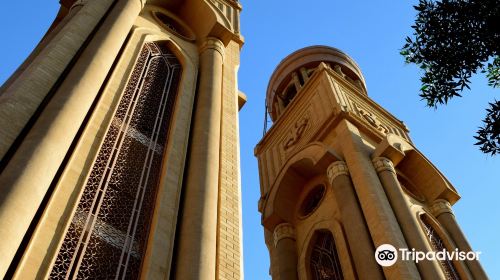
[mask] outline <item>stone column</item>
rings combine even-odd
[[[278,271],[280,280],[298,280],[297,267],[297,261],[298,257],[296,248],[295,233],[294,227],[288,223],[283,223],[275,227],[274,233],[274,243],[277,256],[278,260]]]
[[[370,276],[370,279],[384,279],[383,273],[374,258],[375,250],[367,227],[349,176],[348,166],[342,161],[338,161],[331,164],[326,171],[335,196],[340,212],[342,220],[342,224],[345,230],[346,236],[354,263],[357,276]]]
[[[385,244],[390,244],[397,248],[408,248],[400,227],[381,184],[376,171],[371,161],[370,156],[371,150],[365,142],[359,129],[347,120],[343,120],[338,124],[336,128],[338,142],[342,144],[342,153],[348,166],[354,188],[373,242],[376,247]],[[410,262],[397,262],[391,266],[383,267],[384,275],[386,279],[419,279],[420,277],[417,269],[414,263]]]
[[[407,202],[406,196],[403,191],[399,183],[394,166],[391,160],[383,157],[378,157],[372,160],[383,187],[387,196],[398,221],[410,250],[414,248],[419,251],[427,252],[432,250],[432,248],[427,240],[422,227],[419,223],[415,214],[411,210]],[[418,263],[417,267],[423,279],[430,279],[445,278],[442,269],[437,261],[427,261],[425,260]]]
[[[465,236],[461,230],[456,220],[449,202],[443,199],[437,199],[430,208],[431,212],[437,219],[453,240],[457,246],[460,251],[469,252],[473,251]],[[474,279],[489,279],[485,272],[478,260],[471,261],[467,260],[465,262],[468,268]]]
[[[185,185],[183,215],[181,219],[180,240],[177,257],[176,279],[194,280],[199,279],[216,279],[216,259],[218,204],[219,170],[221,115],[222,88],[224,49],[223,43],[218,38],[208,38],[200,50],[200,76],[193,122],[192,134],[187,181]]]
[[[3,239],[0,243],[0,251],[2,255],[2,261],[0,265],[0,278],[4,275],[29,226],[58,170],[100,90],[133,24],[143,7],[143,3],[139,0],[119,0],[103,23],[68,74],[47,106],[35,123],[14,155],[0,175],[0,185],[2,189],[0,193],[0,235]]]
[[[0,89],[0,136],[0,158],[6,156],[9,149],[22,132],[23,128],[29,123],[30,119],[44,103],[48,97],[58,86],[58,82],[62,75],[66,75],[78,53],[83,51],[85,42],[96,33],[100,33],[99,26],[105,16],[111,9],[118,10],[112,7],[119,0],[93,0],[83,6],[78,6],[74,9],[77,13],[72,12],[63,19],[66,23],[60,23],[57,28],[45,36],[43,40],[26,60],[6,82]],[[113,33],[113,38],[119,39],[122,35]],[[128,20],[135,20],[135,16],[131,16]],[[135,3],[141,4],[140,0],[134,0]],[[130,29],[130,24],[122,26]],[[110,54],[110,60],[116,57]],[[100,67],[104,70],[104,64]]]

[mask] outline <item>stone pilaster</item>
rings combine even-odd
[[[298,280],[297,267],[297,259],[298,259],[296,246],[295,235],[295,229],[291,224],[287,223],[282,223],[275,227],[273,234],[275,248],[278,260],[278,272],[280,280]]]
[[[464,234],[460,228],[454,216],[453,211],[449,202],[443,199],[438,199],[431,205],[429,209],[433,215],[437,218],[441,225],[445,229],[456,245],[460,251],[469,252],[473,251],[471,247]],[[467,266],[474,279],[489,279],[486,273],[482,267],[479,261],[475,260],[474,261],[466,260],[464,261]]]
[[[378,175],[372,163],[361,133],[357,127],[347,120],[342,120],[335,129],[337,133],[337,139],[342,145],[342,153],[349,168],[354,188],[368,228],[375,247],[385,244],[391,244],[397,248],[404,248],[408,247],[394,213],[378,177]],[[385,278],[390,279],[419,279],[418,271],[416,267],[413,263],[403,262],[397,262],[392,266],[383,268]]]
[[[370,275],[371,279],[384,279],[383,274],[373,256],[375,251],[373,245],[370,235],[350,179],[348,167],[344,161],[336,161],[329,166],[327,170],[327,175],[331,186],[332,186],[336,201],[339,208],[342,219],[342,223],[346,232],[346,237],[349,244],[350,252],[352,256],[357,276]]]
[[[220,159],[220,143],[221,121],[224,45],[219,39],[210,37],[206,39],[200,50],[200,77],[198,85],[197,100],[195,107],[195,113],[193,121],[192,138],[187,179],[183,196],[185,197],[183,215],[181,221],[180,236],[177,259],[176,279],[214,279],[216,275],[217,229]]]
[[[373,164],[377,172],[383,187],[397,219],[410,250],[414,248],[419,251],[427,252],[432,250],[423,231],[423,230],[418,221],[416,215],[412,213],[405,194],[401,187],[397,178],[396,171],[392,162],[390,159],[382,157],[373,158]],[[445,277],[439,264],[437,261],[422,261],[417,264],[417,267],[420,274],[424,279],[441,278]]]

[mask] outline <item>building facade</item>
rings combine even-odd
[[[271,261],[270,273],[273,279],[287,280],[304,279],[488,279],[477,260],[426,260],[418,262],[397,260],[393,265],[380,266],[375,258],[378,247],[384,244],[423,252],[454,251],[471,252],[471,248],[455,219],[451,206],[460,198],[454,187],[412,143],[406,126],[368,97],[363,75],[354,61],[340,50],[323,46],[314,46],[299,50],[285,58],[275,70],[268,85],[266,105],[273,124],[255,148],[259,166],[261,197],[258,204]]]
[[[243,44],[239,23],[240,3],[230,0],[60,0],[61,8],[49,31],[29,57],[0,89],[0,256],[0,278],[31,279],[242,279],[241,214],[238,125],[238,110],[246,101],[237,84],[240,50]]]

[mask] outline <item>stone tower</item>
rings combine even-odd
[[[238,111],[246,99],[237,86],[240,50],[243,43],[239,24],[240,4],[234,0],[60,0],[61,7],[56,19],[39,45],[0,90],[0,238],[0,278],[31,279],[138,279],[242,279],[242,270]]]
[[[273,124],[254,150],[259,162],[261,199],[258,204],[271,261],[270,272],[274,280],[320,279],[487,279],[478,261],[444,260],[412,261],[399,259],[391,266],[380,266],[375,259],[375,252],[380,245],[389,244],[398,250],[402,248],[424,252],[453,251],[472,251],[453,214],[451,207],[460,197],[452,185],[412,143],[406,126],[368,97],[363,75],[355,62],[343,52],[333,48],[322,46],[314,46],[299,50],[285,58],[274,71],[267,89],[267,108]]]

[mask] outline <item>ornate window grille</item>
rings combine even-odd
[[[161,42],[151,42],[144,45],[120,101],[93,165],[72,220],[50,275],[50,279],[135,279],[139,277],[141,264],[147,241],[161,168],[164,149],[167,139],[169,125],[181,72],[181,66],[172,52]]]
[[[425,233],[428,238],[433,249],[436,252],[444,250],[447,250],[445,245],[442,239],[429,222],[425,216],[422,220],[424,227]],[[447,259],[445,260],[441,260],[439,261],[443,269],[443,271],[447,280],[459,280],[460,278],[458,273],[452,261]]]
[[[313,280],[343,280],[343,275],[339,258],[337,252],[333,235],[328,231],[322,230],[315,233],[315,237],[312,242],[314,242],[310,258],[310,267],[311,275]]]

